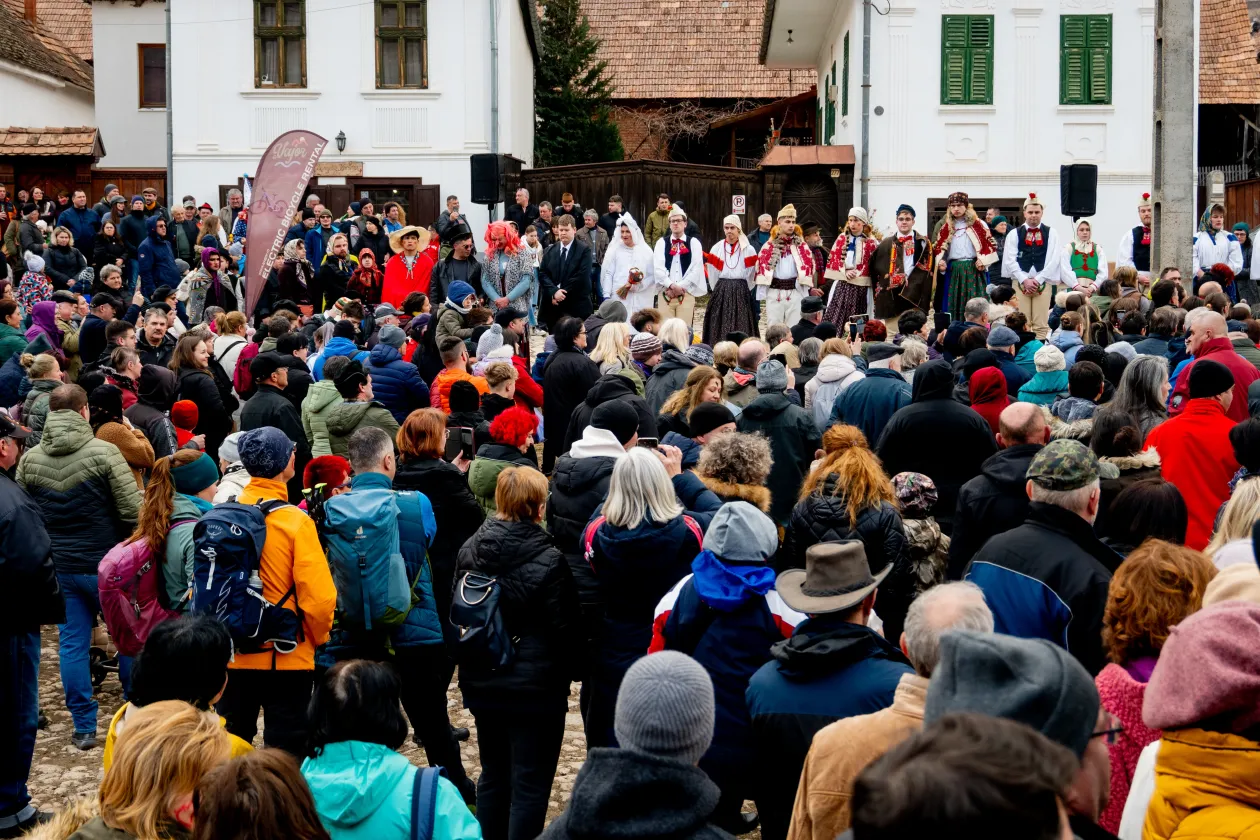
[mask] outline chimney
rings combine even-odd
[[[24,11],[23,15],[26,21],[33,25],[36,25],[37,11],[37,0],[24,0]]]

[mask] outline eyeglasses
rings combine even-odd
[[[1119,737],[1125,730],[1119,719],[1110,713],[1104,710],[1100,715],[1100,724],[1102,728],[1095,731],[1091,734],[1091,738],[1104,738],[1106,744],[1113,745],[1117,742]]]

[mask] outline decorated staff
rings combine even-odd
[[[933,253],[937,263],[933,273],[944,268],[943,281],[937,287],[933,303],[938,312],[948,308],[952,320],[964,321],[963,312],[968,299],[983,296],[986,284],[984,272],[999,260],[996,243],[988,225],[979,220],[965,192],[955,192],[948,197],[948,215],[933,244]]]
[[[914,231],[915,211],[911,206],[902,203],[896,211],[897,235],[884,238],[876,249],[870,261],[870,275],[874,290],[874,315],[885,321],[890,334],[895,333],[898,316],[912,308],[926,312],[931,308],[932,298],[934,259],[931,245],[927,239]]]

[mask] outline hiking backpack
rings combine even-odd
[[[301,620],[298,611],[284,608],[284,604],[296,596],[295,583],[275,605],[265,600],[259,569],[266,532],[266,517],[277,509],[289,506],[287,502],[272,500],[253,505],[241,504],[234,499],[213,508],[198,521],[194,530],[194,564],[193,611],[215,616],[229,630],[236,652],[255,653],[270,649],[283,654],[295,651],[301,632]]]
[[[120,654],[127,656],[137,656],[155,626],[178,615],[177,605],[167,603],[161,568],[161,558],[155,558],[145,538],[121,542],[107,553],[98,566],[98,585],[101,609],[109,634]],[[172,527],[196,521],[183,520],[172,523]]]
[[[444,767],[432,767],[416,768],[413,783],[412,795],[410,840],[432,840],[434,834],[439,777],[445,778],[447,775]]]
[[[404,559],[401,553],[398,520],[400,512],[392,490],[374,488],[355,490],[326,499],[322,506],[323,519],[322,532],[326,539],[327,555],[337,592],[338,625],[371,630],[375,627],[396,627],[404,622],[415,598],[412,582],[408,580]]]

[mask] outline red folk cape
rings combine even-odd
[[[792,255],[796,263],[798,274],[798,285],[808,287],[813,286],[814,262],[812,250],[804,243],[799,226],[793,238],[786,246],[780,246],[781,252],[786,251]],[[760,250],[757,259],[756,284],[769,287],[773,281],[773,273],[775,266],[771,266],[771,260],[778,238],[778,226],[771,231],[771,238]]]
[[[986,224],[968,212],[968,235],[978,255],[976,262],[982,268],[986,268],[999,260],[995,238]],[[942,225],[932,249],[938,260],[945,262],[948,258],[949,246],[954,228],[952,216]]]
[[[850,235],[845,231],[839,235],[833,244],[824,276],[830,280],[841,280],[845,282],[851,282],[845,276],[846,267],[845,263]],[[867,282],[852,285],[870,286],[869,262],[880,244],[873,236],[865,235],[862,239],[861,253],[856,254],[856,266],[860,277],[867,277]]]
[[[432,270],[438,258],[439,245],[438,236],[433,236],[428,246],[422,250],[410,273],[408,272],[401,254],[395,254],[386,262],[382,301],[400,307],[408,294],[418,291],[428,296]]]

